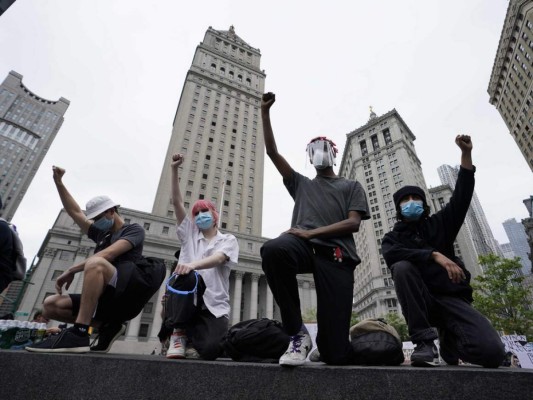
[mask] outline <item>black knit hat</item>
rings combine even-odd
[[[396,210],[400,209],[399,208],[400,202],[406,196],[414,194],[419,196],[422,200],[425,208],[427,206],[427,202],[425,193],[420,187],[414,186],[404,186],[393,194],[393,198]]]

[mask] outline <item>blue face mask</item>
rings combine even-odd
[[[112,219],[110,220],[105,217],[102,217],[93,223],[94,226],[100,230],[107,231],[111,229],[114,223],[114,220]]]
[[[409,220],[417,220],[421,217],[424,212],[423,202],[419,200],[411,200],[401,205],[401,212],[402,216]]]
[[[210,212],[201,212],[196,215],[195,220],[196,225],[197,225],[200,230],[205,230],[211,228],[213,225],[214,220]]]

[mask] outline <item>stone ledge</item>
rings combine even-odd
[[[36,399],[43,400],[78,399],[214,399],[352,399],[410,399],[531,399],[533,388],[533,371],[513,368],[487,369],[463,366],[448,366],[426,369],[407,366],[391,367],[327,366],[321,363],[308,363],[302,367],[290,369],[274,364],[239,363],[228,360],[210,362],[193,360],[168,360],[159,356],[112,354],[101,355],[91,354],[80,355],[70,354],[39,354],[22,351],[0,350],[0,385],[3,399]]]

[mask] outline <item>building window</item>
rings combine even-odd
[[[141,323],[139,330],[138,338],[139,337],[143,337],[143,338],[148,336],[149,324],[145,323]]]
[[[152,313],[153,308],[153,304],[152,302],[148,302],[143,309],[143,313],[149,314]]]
[[[145,230],[148,231],[149,231],[150,227],[150,223],[144,223],[144,225],[143,225]]]
[[[54,281],[64,272],[61,270],[54,270],[51,280]]]
[[[162,234],[167,235],[168,235],[169,231],[169,227],[168,226],[164,226],[162,230]]]
[[[366,141],[361,141],[360,144],[361,152],[363,156],[365,156],[369,153],[368,152],[366,144]]]

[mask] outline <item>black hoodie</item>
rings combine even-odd
[[[470,274],[466,269],[463,262],[455,255],[453,244],[466,216],[474,190],[475,181],[474,177],[475,169],[471,170],[460,167],[455,189],[449,202],[444,208],[432,215],[417,221],[409,222],[400,221],[396,223],[392,231],[387,233],[382,240],[382,254],[389,268],[396,262],[405,260],[414,264],[420,268],[424,281],[431,293],[444,294],[453,294],[464,298],[470,302],[472,301],[472,289],[469,284],[470,280]],[[431,255],[433,251],[438,251],[459,265],[464,271],[467,279],[460,283],[454,283],[449,279],[447,271],[441,266],[432,260]]]

